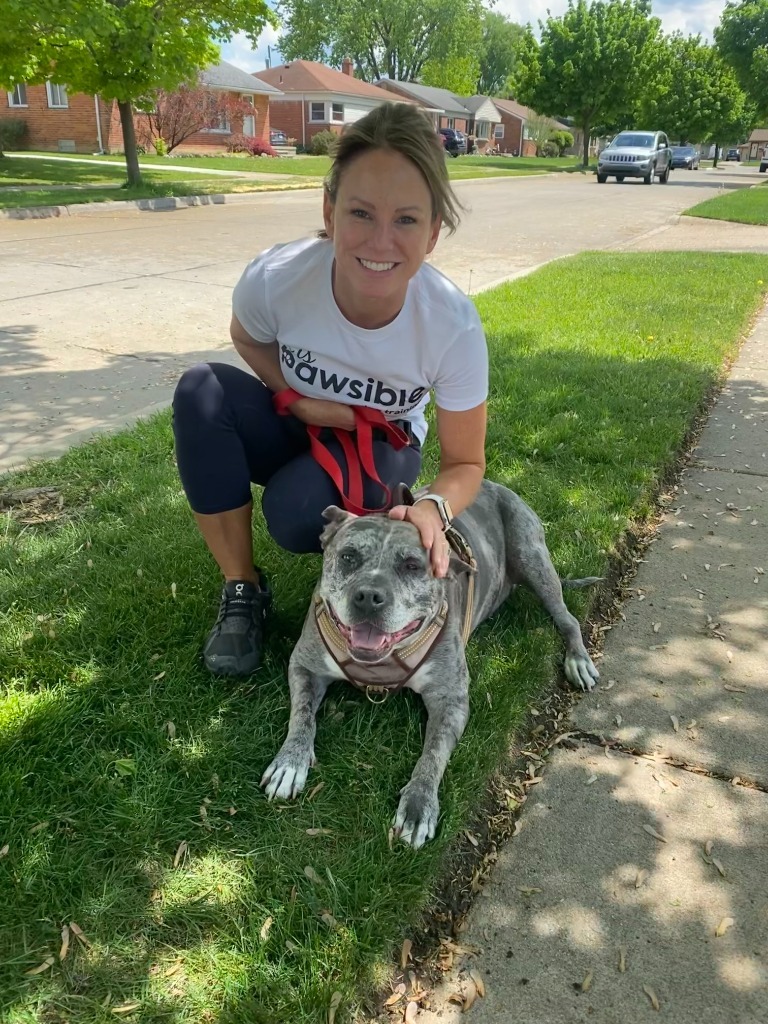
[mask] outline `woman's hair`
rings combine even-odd
[[[433,219],[439,216],[452,234],[458,228],[461,205],[452,190],[447,172],[445,151],[441,138],[427,115],[414,105],[400,102],[385,102],[360,119],[345,127],[335,149],[333,163],[325,182],[325,190],[331,201],[335,203],[341,178],[345,170],[359,155],[372,150],[384,150],[398,152],[414,164],[422,174],[431,194]]]

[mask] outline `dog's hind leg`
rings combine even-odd
[[[278,754],[266,770],[260,782],[270,800],[276,798],[295,798],[301,793],[305,786],[309,768],[315,763],[314,744],[317,711],[332,680],[331,676],[317,675],[291,660],[289,667],[289,680],[291,703],[288,734]]]
[[[526,549],[525,558],[514,567],[519,577],[538,597],[554,621],[565,642],[566,648],[564,671],[567,678],[572,685],[586,691],[591,691],[600,676],[584,645],[578,620],[568,611],[563,598],[563,585],[552,563],[548,550],[544,544],[536,542]]]
[[[449,688],[442,686],[418,688],[429,714],[423,750],[409,781],[401,791],[401,797],[394,821],[394,832],[402,840],[417,849],[435,835],[439,813],[438,789],[451,754],[464,731],[469,717],[468,689],[469,679],[465,664],[462,669],[457,665]],[[430,671],[437,673],[436,667]]]

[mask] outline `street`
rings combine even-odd
[[[114,429],[167,404],[181,370],[199,360],[214,358],[237,363],[228,335],[231,292],[246,263],[267,246],[310,234],[321,226],[321,191],[254,194],[252,201],[161,212],[110,212],[54,219],[0,221],[0,471],[10,469],[36,453],[56,454],[99,429]],[[456,182],[455,189],[467,211],[457,235],[440,239],[431,261],[470,294],[557,257],[585,250],[641,246],[644,236],[669,224],[674,215],[726,189],[762,182],[756,168],[724,163],[716,170],[674,171],[668,185],[644,186],[639,182],[597,184],[594,175],[566,174]]]

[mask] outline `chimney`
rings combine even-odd
[[[342,61],[342,73],[350,77],[353,77],[353,65],[352,61],[349,57],[345,57]]]

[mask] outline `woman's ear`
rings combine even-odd
[[[431,227],[430,236],[427,248],[427,254],[430,254],[433,250],[437,242],[442,224],[442,218],[438,215],[433,222]]]
[[[324,190],[323,201],[323,214],[325,230],[327,237],[331,240],[333,239],[334,217],[335,204],[331,198],[327,190]]]

